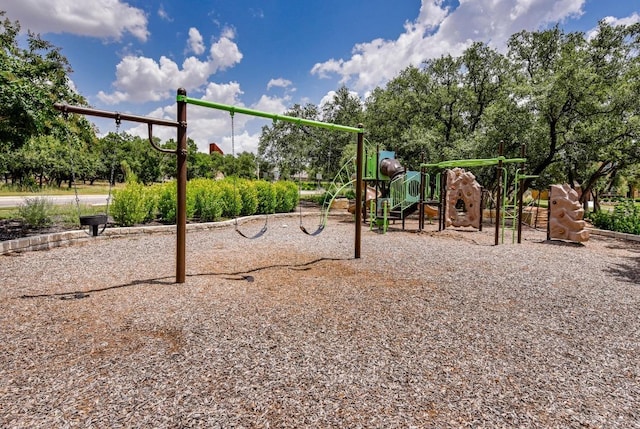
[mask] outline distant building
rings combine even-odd
[[[219,153],[222,155],[224,155],[224,153],[220,147],[215,143],[210,143],[209,146],[209,153],[210,155],[215,152]]]

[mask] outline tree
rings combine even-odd
[[[280,178],[291,178],[300,171],[305,170],[311,163],[314,156],[310,156],[317,145],[317,135],[306,126],[284,121],[277,121],[271,126],[263,126],[258,149],[258,157],[262,160],[272,164],[279,170]],[[297,104],[289,111],[285,112],[285,116],[291,116],[315,121],[319,120],[319,114],[317,106],[308,104],[303,107]]]
[[[580,122],[582,111],[593,102],[593,74],[588,59],[586,41],[581,33],[565,33],[557,27],[549,30],[538,32],[523,31],[512,36],[509,41],[509,57],[516,69],[516,78],[510,90],[515,103],[525,109],[531,117],[531,131],[527,142],[528,162],[531,174],[540,175],[554,163],[563,161],[563,156],[569,152],[571,143],[566,139]],[[530,185],[532,179],[527,179],[525,187]]]
[[[604,22],[600,22],[597,33],[589,42],[588,51],[593,72],[594,103],[584,110],[581,126],[576,129],[572,138],[575,143],[569,152],[570,178],[580,182],[583,191],[581,199],[584,204],[594,189],[596,198],[595,205],[597,210],[597,191],[611,187],[619,174],[629,174],[632,178],[640,159],[640,150],[637,144],[640,138],[640,108],[636,99],[640,93],[640,58],[638,54],[640,46],[640,24],[629,26],[612,26]]]
[[[68,102],[72,104],[86,104],[85,99],[70,88],[68,76],[71,72],[68,60],[61,54],[60,49],[29,31],[27,35],[26,48],[21,48],[18,42],[20,27],[19,22],[12,22],[5,16],[5,12],[0,11],[0,74],[0,157],[0,164],[3,168],[6,177],[10,176],[13,181],[20,181],[28,173],[15,155],[33,136],[52,135],[63,136],[66,124],[58,119],[60,115],[53,107],[54,102]],[[90,130],[86,122],[78,122],[85,130]]]
[[[334,177],[342,166],[343,152],[347,146],[355,144],[354,134],[345,132],[337,132],[320,128],[314,128],[307,131],[317,143],[311,147],[309,169],[314,172],[320,173],[326,178]],[[354,127],[363,122],[363,103],[357,95],[350,92],[346,86],[342,86],[335,94],[331,100],[322,106],[322,120],[325,122]]]

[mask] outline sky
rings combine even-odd
[[[566,31],[592,32],[602,18],[622,26],[640,21],[640,0],[274,0],[268,1],[248,0],[0,0],[0,7],[11,21],[19,21],[23,31],[31,30],[61,49],[72,66],[71,83],[93,108],[176,120],[176,90],[182,86],[191,97],[278,114],[284,113],[295,104],[323,104],[343,85],[363,100],[375,87],[382,87],[408,65],[420,66],[424,60],[448,54],[459,56],[472,42],[480,41],[504,53],[507,39],[516,32],[542,30],[557,24]],[[241,114],[234,115],[234,144],[232,148],[231,120],[228,112],[188,104],[187,110],[188,134],[202,152],[208,152],[209,143],[215,142],[227,153],[256,152],[262,127],[271,124],[269,120]],[[146,125],[123,122],[120,130],[147,138]],[[116,129],[112,120],[89,117],[103,135]],[[155,126],[154,133],[163,142],[176,137],[175,129]]]

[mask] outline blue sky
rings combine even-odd
[[[375,86],[382,86],[409,65],[446,54],[458,55],[473,41],[482,41],[503,52],[508,36],[518,31],[543,29],[558,23],[567,31],[591,32],[602,18],[619,25],[640,22],[640,0],[363,0],[184,0],[180,1],[160,0],[0,0],[0,10],[6,11],[8,19],[20,21],[23,30],[31,29],[61,48],[74,70],[71,78],[76,88],[94,108],[175,119],[175,96],[177,87],[186,87],[189,96],[281,114],[296,103],[320,104],[343,84],[363,99]],[[218,143],[227,154],[231,152],[231,126],[228,113],[195,106],[188,106],[189,135],[203,152],[211,141]],[[235,119],[235,152],[256,150],[261,126],[268,124],[266,120],[238,114]],[[92,119],[102,134],[114,130],[114,123],[101,119]],[[123,130],[146,137],[146,126],[124,123]],[[175,130],[156,127],[153,132],[164,141],[175,136]]]

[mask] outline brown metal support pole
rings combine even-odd
[[[547,241],[551,240],[550,230],[551,212],[552,196],[551,194],[552,190],[551,186],[549,186],[548,191],[547,213],[547,229],[546,227],[547,233]]]
[[[422,231],[424,228],[424,223],[425,209],[424,207],[425,203],[425,199],[424,197],[426,188],[425,179],[426,176],[425,167],[421,167],[420,174],[420,193],[419,202],[420,200],[419,207],[419,231]]]
[[[186,279],[186,196],[187,174],[187,113],[185,101],[177,101],[177,119],[179,123],[177,131],[177,142],[178,146],[176,151],[177,161],[177,228],[176,269],[176,283],[184,283]],[[177,94],[186,96],[186,91],[183,87],[177,90]]]
[[[483,225],[483,219],[484,203],[485,191],[481,186],[480,199],[479,219],[479,231],[482,231]]]
[[[501,158],[498,163],[497,170],[497,192],[496,209],[496,213],[495,220],[496,218],[495,235],[495,245],[499,245],[500,227],[501,221],[500,217],[501,213],[502,195],[503,190],[502,187],[502,171],[503,163]],[[504,145],[503,141],[500,141],[499,148],[499,156],[503,157]]]
[[[361,256],[361,231],[363,196],[363,163],[364,141],[363,132],[359,132],[357,135],[357,149],[356,162],[357,166],[356,179],[356,197],[355,220],[355,259],[359,259]],[[364,124],[358,124],[358,128],[364,128]]]
[[[440,178],[440,203],[439,222],[439,226],[438,231],[442,231],[445,230],[446,226],[447,202],[447,177],[446,170],[442,170]]]
[[[517,234],[517,243],[521,245],[522,233],[522,222],[523,204],[523,200],[524,188],[523,188],[525,181],[522,177],[519,182],[518,207],[518,215],[517,219],[518,223]],[[520,154],[521,158],[526,158],[526,148],[525,144],[522,144]],[[525,164],[524,162],[521,164],[520,175],[523,176],[525,172]]]

